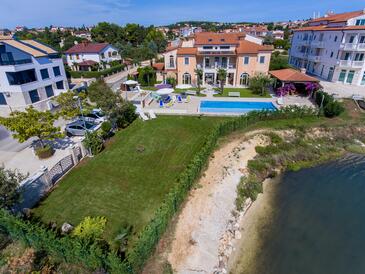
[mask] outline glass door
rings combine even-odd
[[[347,70],[346,72],[346,70],[341,70],[341,73],[340,73],[338,81],[344,83],[346,75]]]
[[[350,70],[352,71],[349,71],[347,78],[346,83],[351,84],[353,80],[355,72],[356,71]]]
[[[365,85],[365,71],[364,73],[361,81],[361,85]]]

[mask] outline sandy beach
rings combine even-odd
[[[204,175],[203,175],[198,184],[198,188],[192,191],[178,219],[174,234],[174,239],[168,256],[168,260],[176,273],[212,273],[216,271],[224,271],[228,260],[227,256],[234,251],[232,241],[234,237],[240,238],[239,232],[234,233],[240,229],[235,220],[240,217],[234,216],[235,209],[236,189],[241,177],[246,175],[246,168],[248,160],[253,159],[256,155],[255,147],[259,145],[263,145],[268,142],[267,137],[260,134],[251,135],[248,137],[243,137],[237,138],[224,145],[215,152]]]

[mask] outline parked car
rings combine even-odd
[[[106,115],[99,110],[96,109],[89,113],[78,117],[80,119],[84,118],[85,120],[85,121],[93,123],[98,124],[105,122],[107,119]]]
[[[101,124],[97,124],[81,120],[77,120],[73,122],[66,125],[65,129],[67,137],[68,136],[84,136],[86,132],[86,131],[91,132],[97,131],[100,128]]]

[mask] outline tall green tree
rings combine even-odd
[[[9,130],[13,132],[12,136],[20,142],[24,142],[33,137],[37,137],[42,147],[45,147],[44,140],[53,140],[63,136],[60,131],[60,127],[53,126],[58,116],[53,114],[49,111],[38,111],[32,107],[28,107],[24,112],[16,111],[11,113],[9,117],[5,118],[0,116],[0,124],[4,126]]]
[[[200,68],[196,68],[194,72],[195,72],[197,79],[198,94],[200,94],[202,81],[203,74],[203,70]]]
[[[11,209],[16,203],[20,201],[21,197],[21,194],[18,189],[19,185],[25,178],[26,177],[16,171],[10,170],[5,169],[5,168],[0,166],[0,208]]]
[[[60,94],[60,95],[56,97],[56,101],[59,105],[59,109],[58,114],[64,118],[66,119],[70,119],[75,117],[76,116],[81,114],[80,112],[80,108],[78,98],[80,99],[81,104],[84,109],[84,107],[88,107],[90,106],[84,104],[86,104],[86,94],[84,93],[78,93],[78,94],[70,90],[67,90],[69,91]]]
[[[262,73],[260,73],[250,78],[250,89],[256,94],[263,96],[269,92],[270,85],[272,85],[272,80],[269,76]]]
[[[223,93],[227,75],[227,70],[223,68],[219,68],[217,71],[217,79],[219,80],[220,86],[220,91],[222,95]]]

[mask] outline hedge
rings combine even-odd
[[[301,118],[311,116],[315,116],[317,112],[313,109],[306,107],[287,107],[273,112],[271,111],[251,112],[246,115],[220,123],[207,138],[204,144],[187,167],[178,178],[178,182],[171,191],[167,195],[159,209],[155,212],[154,216],[147,226],[140,232],[136,243],[127,254],[126,260],[122,262],[114,252],[104,252],[96,245],[83,246],[80,242],[70,236],[66,236],[58,237],[53,231],[48,229],[37,223],[32,223],[12,215],[8,213],[4,210],[0,210],[0,228],[7,232],[13,239],[17,239],[38,250],[43,250],[52,255],[62,258],[67,262],[74,263],[81,262],[91,269],[98,269],[103,268],[112,273],[136,273],[140,271],[146,261],[151,255],[154,250],[157,243],[162,235],[165,231],[171,219],[177,211],[189,192],[193,184],[200,176],[202,170],[208,162],[209,158],[216,146],[218,139],[238,129],[244,129],[260,121],[269,120],[276,120],[288,118]]]
[[[70,71],[70,74],[72,78],[98,78],[103,77],[122,71],[125,67],[124,63],[119,65],[109,68],[102,71]]]

